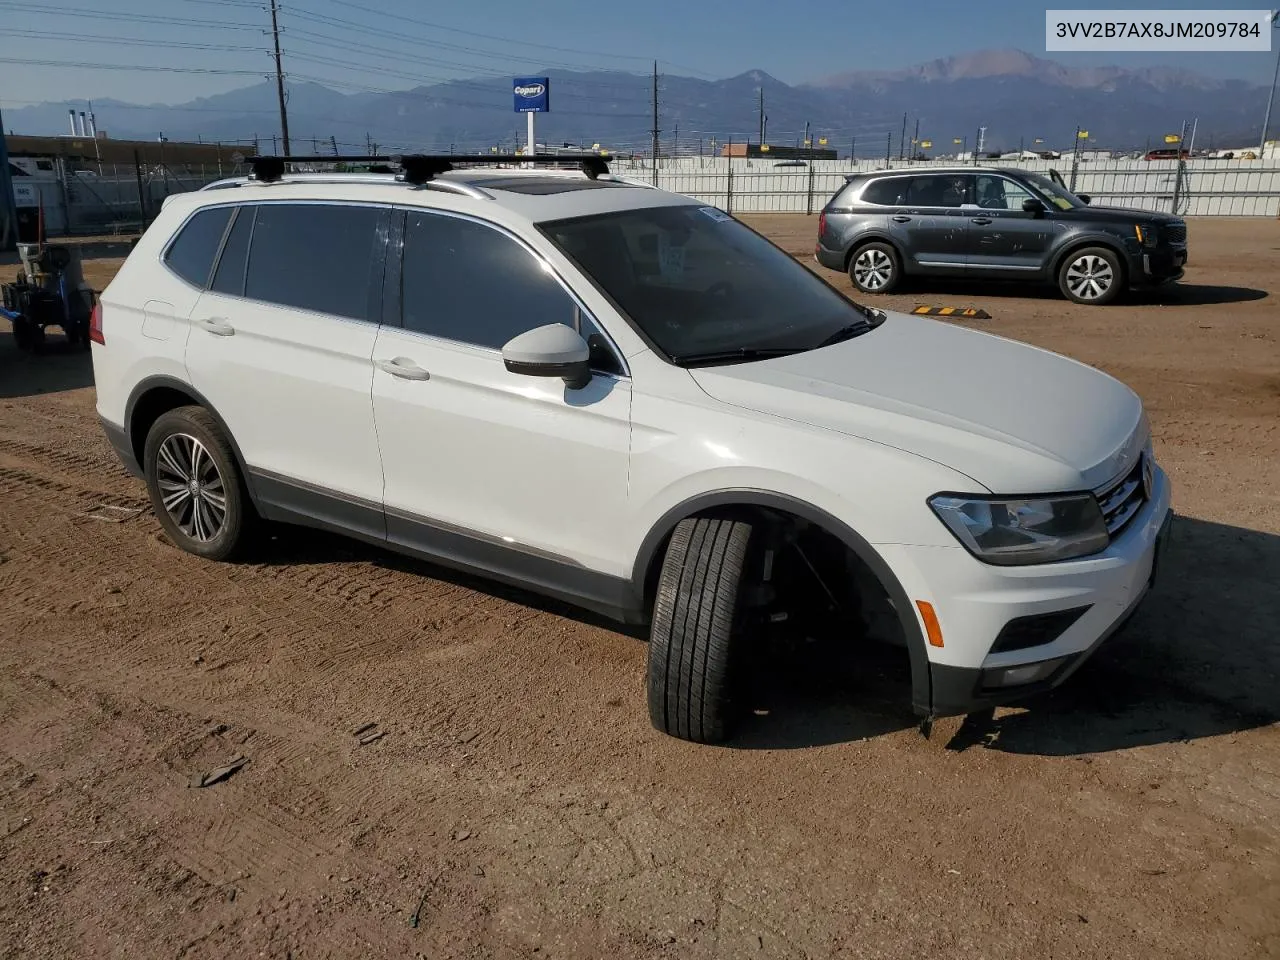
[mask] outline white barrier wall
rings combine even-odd
[[[758,212],[817,213],[851,173],[885,169],[884,160],[816,160],[809,166],[777,168],[778,161],[755,158],[684,157],[660,160],[657,174],[658,186],[734,212]],[[1176,212],[1185,216],[1280,216],[1280,161],[1270,160],[1195,160],[1186,162]],[[1177,162],[1125,160],[1083,161],[1076,167],[1075,192],[1088,194],[1096,204],[1173,212]],[[1008,166],[1044,173],[1054,168],[1071,184],[1071,157],[1053,161],[983,161],[980,167]],[[620,175],[652,181],[651,160],[615,160],[610,167]],[[909,168],[925,172],[939,163],[929,162],[907,163],[895,160],[889,165],[896,169]]]

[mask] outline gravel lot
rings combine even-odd
[[[657,735],[643,712],[644,643],[580,614],[325,535],[283,530],[247,565],[207,565],[164,542],[141,487],[115,461],[97,425],[86,354],[19,355],[0,329],[0,957],[675,957],[1280,958],[1280,347],[1280,221],[1192,221],[1190,272],[1181,286],[1105,308],[1074,307],[1049,290],[954,284],[919,286],[884,302],[983,307],[993,319],[965,323],[1065,353],[1123,378],[1145,398],[1181,518],[1158,587],[1138,618],[1055,695],[998,714],[993,728],[944,743],[920,737],[892,679],[801,660],[791,664],[738,743],[700,748]],[[813,249],[814,217],[745,217],[804,258]],[[194,790],[188,780],[242,754],[249,762],[223,783]],[[86,272],[100,287],[120,261],[100,258]],[[351,730],[371,721],[386,736],[361,746]]]

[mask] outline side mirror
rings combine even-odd
[[[551,323],[525,332],[508,341],[501,350],[507,371],[530,376],[561,377],[571,389],[580,389],[591,381],[588,343],[567,324]]]
[[[1035,198],[1028,198],[1023,201],[1022,208],[1024,212],[1038,215],[1044,212],[1046,208],[1042,202]]]
[[[1078,194],[1079,199],[1085,204],[1087,205],[1091,203],[1091,196],[1087,194]]]

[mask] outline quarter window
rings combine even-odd
[[[191,284],[202,289],[206,287],[212,267],[233,208],[228,207],[202,209],[189,219],[165,255],[165,263],[179,276]]]
[[[895,206],[904,204],[906,200],[906,192],[912,178],[906,177],[890,177],[874,181],[865,188],[861,195],[861,202],[870,204]]]
[[[266,203],[258,206],[252,234],[244,294],[250,299],[347,318],[373,320],[381,286],[385,241],[390,214],[386,209],[354,205]]]
[[[428,213],[408,212],[405,232],[402,274],[403,325],[409,330],[462,343],[499,350],[516,335],[546,324],[561,323],[574,327],[591,346],[593,368],[613,374],[621,371],[611,349],[590,317],[584,314],[544,262],[509,235],[472,220]]]

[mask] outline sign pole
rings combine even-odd
[[[549,111],[549,78],[543,77],[525,78],[513,78],[514,110],[519,113],[526,113],[527,136],[525,156],[534,156],[536,152],[535,125],[534,113]]]

